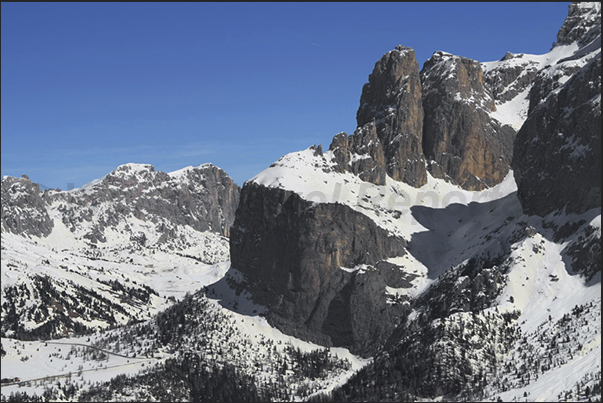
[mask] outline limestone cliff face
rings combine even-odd
[[[242,188],[241,203],[231,232],[230,245],[232,266],[246,275],[248,286],[256,302],[268,306],[267,319],[284,332],[327,345],[346,346],[359,353],[367,353],[378,347],[393,330],[395,318],[404,307],[400,304],[388,304],[384,286],[400,287],[405,278],[397,267],[384,261],[388,257],[399,256],[405,254],[405,240],[392,236],[367,217],[347,206],[336,203],[313,204],[293,192],[248,182]]]
[[[358,129],[354,135],[360,136],[365,132],[375,130],[380,146],[383,150],[384,164],[382,169],[395,180],[404,182],[416,187],[419,187],[426,183],[425,162],[422,149],[423,113],[421,84],[418,65],[413,49],[399,45],[393,50],[387,53],[376,63],[368,83],[364,85],[357,114]],[[380,161],[376,164],[381,166]]]
[[[515,131],[508,125],[503,126],[489,115],[495,108],[494,99],[484,85],[483,71],[479,63],[473,60],[437,51],[425,64],[421,73],[423,88],[423,103],[425,114],[423,138],[423,147],[429,171],[434,177],[446,179],[468,190],[480,190],[499,184],[508,173]]]
[[[555,211],[565,208],[567,212],[581,213],[601,205],[601,59],[599,54],[566,82],[530,111],[530,115],[518,133],[515,145],[515,154],[512,165],[518,188],[518,196],[526,212],[543,216]]]

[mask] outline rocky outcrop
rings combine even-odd
[[[572,269],[574,273],[579,273],[589,282],[596,274],[601,272],[601,229],[591,225],[586,225],[581,229],[574,232],[578,235],[569,241],[564,249],[565,257]]]
[[[385,159],[381,142],[378,137],[375,125],[371,122],[359,128],[350,136],[343,132],[336,135],[333,139],[329,149],[333,154],[335,163],[333,170],[337,172],[344,172],[349,171],[359,176],[362,180],[379,185],[385,185],[387,173],[385,167]]]
[[[554,211],[565,209],[572,213],[581,213],[601,205],[601,60],[599,54],[544,100],[531,108],[529,116],[517,135],[514,147],[515,153],[512,165],[518,188],[518,196],[526,213],[544,216]]]
[[[402,181],[418,188],[426,183],[427,178],[422,150],[423,110],[421,98],[421,84],[419,76],[419,68],[413,49],[399,45],[395,49],[387,53],[376,63],[368,83],[364,85],[357,114],[357,124],[358,128],[350,138],[348,151],[356,156],[350,157],[352,165],[349,169],[344,157],[340,168],[359,174],[361,178],[376,184],[384,184],[385,173],[397,181]],[[333,151],[342,145],[342,139],[336,137],[330,147]],[[347,151],[341,147],[341,155]]]
[[[490,93],[495,101],[503,103],[513,99],[523,92],[530,88],[537,74],[540,70],[539,64],[522,53],[514,54],[508,51],[497,66],[490,70],[485,70],[483,76],[484,86]]]
[[[4,231],[22,235],[42,237],[48,236],[51,232],[53,228],[53,222],[49,216],[38,184],[34,183],[25,175],[20,178],[10,177],[8,176],[3,178],[1,184],[1,217],[2,233]]]
[[[495,110],[495,101],[484,85],[483,71],[479,63],[473,60],[453,55],[441,51],[435,53],[424,65],[421,75],[423,87],[423,105],[425,113],[423,141],[423,147],[429,171],[434,177],[446,179],[468,190],[481,190],[495,185],[501,182],[507,174],[512,155],[515,130],[507,125],[502,125],[489,114]]]
[[[565,20],[557,35],[557,43],[553,45],[567,45],[576,42],[580,47],[584,47],[601,36],[601,3],[584,2],[582,3],[573,3],[568,6],[568,15]],[[600,38],[599,40],[599,48],[600,46]]]
[[[270,322],[286,333],[326,345],[344,346],[364,355],[380,345],[391,332],[403,306],[389,302],[384,286],[402,287],[411,275],[384,261],[388,257],[399,256],[405,254],[405,241],[380,228],[369,218],[347,206],[336,203],[313,203],[290,191],[263,186],[250,181],[244,185],[241,195],[241,202],[231,234],[230,242],[232,266],[246,275],[247,286],[256,302],[268,307],[267,317]]]

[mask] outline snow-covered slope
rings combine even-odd
[[[435,209],[444,209],[453,204],[467,205],[473,202],[490,202],[497,199],[502,199],[517,190],[511,173],[500,185],[484,191],[467,191],[446,181],[428,176],[428,183],[418,188],[387,178],[386,185],[377,185],[361,180],[358,176],[348,172],[340,173],[333,170],[333,151],[328,151],[318,155],[311,146],[305,150],[288,154],[254,177],[249,181],[260,185],[277,188],[294,192],[306,200],[317,203],[340,203],[366,215],[382,228],[409,241],[414,233],[427,229],[417,221],[410,210],[420,207],[427,207]],[[351,159],[364,157],[354,154]]]
[[[86,336],[65,338],[49,341],[20,341],[2,338],[2,346],[6,353],[3,357],[2,378],[17,379],[1,389],[4,397],[16,392],[41,395],[54,393],[54,399],[69,397],[66,392],[68,386],[74,399],[83,392],[90,398],[96,397],[89,385],[100,385],[104,393],[97,397],[103,400],[148,400],[150,395],[162,401],[173,397],[181,386],[176,383],[170,385],[173,391],[163,391],[164,395],[156,395],[140,374],[147,372],[161,374],[161,366],[168,362],[180,364],[192,354],[200,354],[199,365],[210,368],[231,367],[241,376],[249,376],[257,384],[274,390],[274,395],[286,400],[294,396],[298,399],[320,390],[328,390],[341,383],[369,361],[351,355],[346,349],[328,349],[285,335],[268,325],[263,318],[224,309],[218,302],[227,295],[217,293],[208,297],[202,292],[184,297],[182,302],[173,306],[154,318],[138,324]],[[126,388],[114,388],[110,380],[119,375],[140,376],[136,384]],[[65,384],[65,388],[53,388],[57,380]],[[250,304],[241,299],[241,305]]]
[[[571,75],[595,58],[600,51],[600,3],[576,3],[571,5],[570,15],[558,35],[559,43],[555,43],[548,53],[540,55],[508,52],[501,60],[481,63],[485,78],[495,98],[496,109],[491,115],[503,124],[508,124],[518,130],[526,119],[531,102],[537,103],[542,101],[543,91],[536,91],[530,94],[534,81],[537,76],[547,77],[557,87],[565,83]],[[547,93],[552,89],[548,88]]]
[[[527,117],[530,100],[529,94],[535,77],[538,73],[545,70],[551,75],[563,68],[575,65],[581,61],[571,61],[559,62],[575,54],[579,49],[577,43],[554,47],[550,52],[542,55],[534,55],[522,53],[517,54],[507,53],[501,60],[481,63],[486,80],[490,82],[496,95],[496,109],[491,115],[504,124],[508,124],[518,130]],[[567,76],[563,79],[559,75],[559,79],[567,80]],[[551,69],[553,65],[557,66]]]
[[[43,192],[27,178],[4,178],[2,184],[2,335],[22,337],[51,337],[123,324],[151,317],[166,306],[165,298],[180,298],[187,292],[192,292],[222,276],[229,259],[227,235],[238,199],[238,188],[224,172],[211,164],[189,167],[167,174],[145,164],[124,164],[109,174],[82,187],[65,192],[49,190]]]
[[[2,259],[1,263],[2,293],[2,335],[20,338],[46,338],[96,330],[150,318],[169,305],[175,299],[180,299],[188,292],[192,292],[221,278],[228,267],[228,249],[227,240],[215,234],[190,232],[189,249],[149,248],[128,249],[124,248],[80,249],[64,242],[54,246],[45,245],[42,240],[26,239],[13,234],[2,233]],[[202,259],[210,256],[223,263],[202,263]]]

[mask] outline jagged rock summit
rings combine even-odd
[[[583,48],[591,44],[600,44],[601,26],[601,2],[577,2],[569,5],[569,10],[568,15],[565,20],[557,35],[557,42],[554,46],[565,45],[569,45],[576,43],[578,47]]]
[[[420,72],[413,48],[398,45],[395,49],[387,53],[378,61],[363,88],[357,115],[357,130],[351,135],[340,133],[334,137],[329,149],[335,152],[338,172],[348,171],[371,183],[383,185],[387,176],[419,188],[427,183],[427,172],[437,178],[441,178],[468,190],[482,190],[499,184],[508,173],[513,149],[513,141],[519,125],[498,118],[496,100],[510,101],[525,87],[524,78],[505,72],[506,87],[502,90],[499,78],[490,79],[479,62],[439,51],[428,60]],[[509,83],[517,87],[514,91],[506,88]],[[496,73],[498,77],[502,76],[500,69]]]
[[[336,165],[335,169],[339,172],[352,172],[364,180],[379,185],[384,185],[386,176],[420,187],[425,184],[427,179],[424,159],[422,150],[423,111],[419,68],[413,49],[399,45],[393,50],[387,53],[376,63],[368,83],[364,85],[357,114],[357,129],[350,137],[345,133],[339,133],[334,137],[329,149],[334,152]]]
[[[375,130],[383,151],[384,158],[383,165],[384,171],[395,180],[403,181],[417,187],[421,186],[426,183],[425,162],[422,153],[423,112],[421,82],[419,75],[419,66],[412,48],[398,45],[395,49],[387,53],[376,63],[373,71],[370,75],[368,83],[364,85],[357,114],[357,124],[360,131]],[[364,143],[367,147],[372,139]]]

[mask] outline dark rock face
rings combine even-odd
[[[32,183],[25,174],[21,178],[9,177],[3,178],[1,184],[1,220],[2,230],[16,234],[29,235],[41,237],[47,236],[51,233],[53,226],[53,221],[49,216],[38,184]]]
[[[529,114],[533,112],[551,93],[561,87],[563,81],[568,78],[579,70],[579,66],[569,64],[571,65],[561,65],[551,74],[549,74],[549,69],[544,69],[543,71],[539,71],[532,85],[530,91]]]
[[[576,273],[583,275],[587,281],[591,280],[596,274],[601,272],[601,244],[600,231],[595,227],[587,224],[583,229],[576,231],[577,235],[567,245],[564,249],[567,258],[571,264],[572,270]]]
[[[507,174],[512,156],[512,147],[515,131],[509,125],[502,126],[488,114],[495,109],[494,99],[485,87],[482,68],[477,61],[437,51],[425,64],[420,74],[423,85],[423,104],[425,113],[423,147],[429,170],[434,177],[446,179],[468,190],[481,190],[495,185],[501,182]]]
[[[567,212],[581,213],[593,208],[601,206],[601,61],[600,54],[593,59],[557,90],[551,92],[547,98],[530,109],[529,117],[518,133],[514,146],[515,154],[512,164],[518,188],[518,196],[526,213],[544,216],[556,210],[565,208]]]
[[[393,50],[387,53],[376,63],[373,71],[370,75],[368,83],[364,85],[357,114],[358,131],[372,131],[374,126],[383,151],[385,172],[395,180],[407,183],[415,187],[419,187],[426,183],[427,178],[422,148],[423,114],[421,83],[419,75],[419,68],[413,49],[399,45]]]
[[[268,306],[267,319],[284,332],[327,345],[344,346],[360,353],[368,353],[381,344],[394,328],[395,319],[404,307],[400,304],[388,304],[384,286],[402,287],[408,276],[395,266],[382,261],[386,258],[405,254],[405,243],[403,239],[391,236],[367,217],[342,204],[313,204],[292,192],[248,182],[242,189],[241,205],[231,232],[230,244],[232,266],[246,275],[249,288],[256,302]],[[366,264],[366,270],[344,270],[340,268],[355,268]]]
[[[357,129],[353,134],[349,136],[345,133],[340,133],[335,136],[329,148],[334,154],[336,164],[334,168],[335,172],[344,172],[349,171],[359,176],[362,180],[379,185],[384,185],[386,181],[385,159],[381,142],[378,137],[375,125],[371,122]]]
[[[530,104],[528,118],[518,133],[514,146],[515,154],[512,164],[518,188],[518,196],[526,213],[544,216],[562,208],[571,213],[581,213],[601,205],[601,108],[600,104],[601,84],[601,66],[600,45],[601,25],[600,6],[596,8],[596,3],[574,3],[569,6],[569,14],[557,36],[558,42],[555,46],[576,44],[580,47],[573,55],[539,72],[530,91]]]

